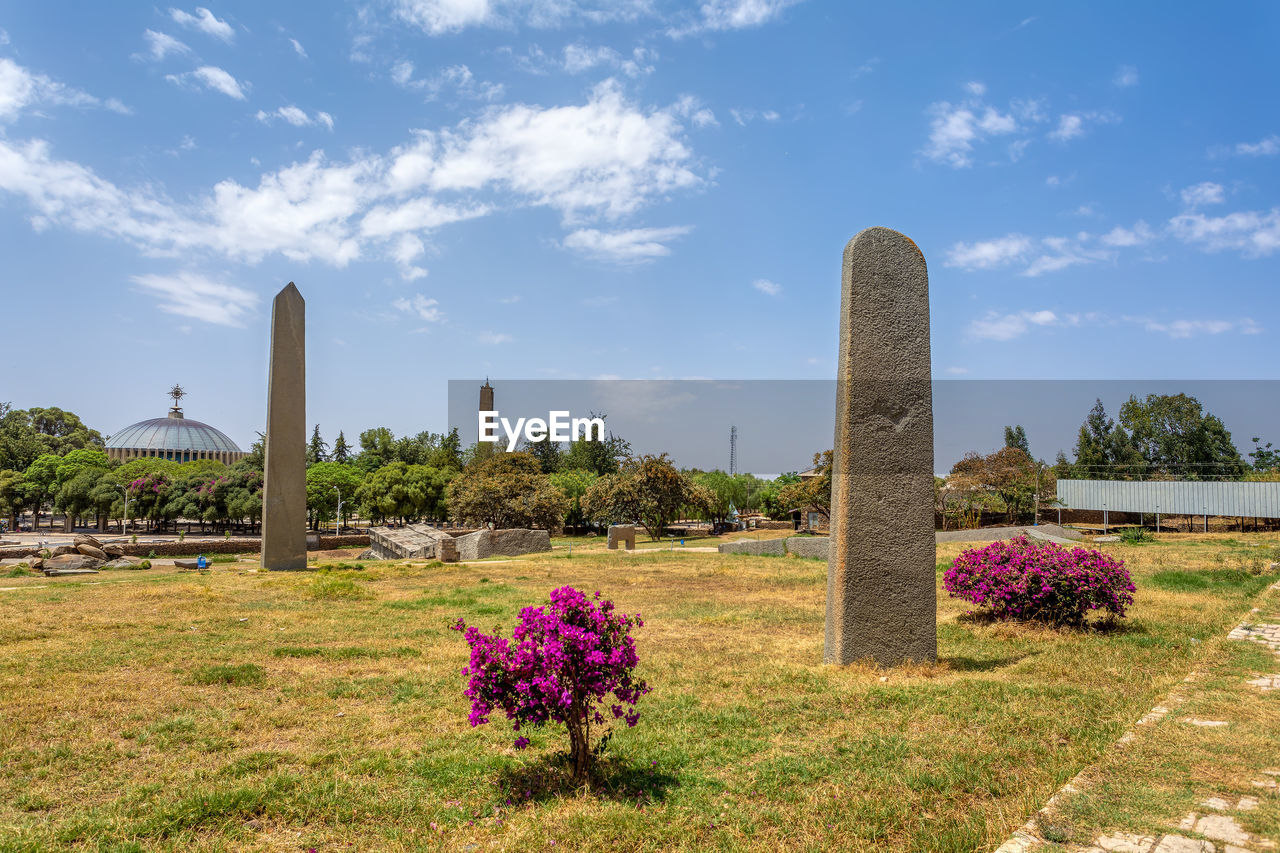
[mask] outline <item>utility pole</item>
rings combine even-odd
[[[335,535],[341,535],[341,512],[343,503],[340,488],[336,485],[332,487],[338,495],[337,509],[335,523]]]

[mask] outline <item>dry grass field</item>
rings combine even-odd
[[[939,590],[939,663],[889,671],[821,666],[825,562],[684,552],[609,553],[597,543],[509,561],[457,566],[370,562],[362,569],[272,575],[222,563],[203,576],[163,570],[104,573],[91,579],[1,578],[0,582],[0,851],[69,850],[654,850],[972,850],[993,848],[1081,768],[1113,758],[1113,742],[1193,668],[1247,669],[1252,663],[1219,639],[1266,595],[1277,536],[1187,536],[1110,549],[1129,560],[1139,591],[1130,619],[1110,630],[1070,631],[975,621]],[[462,691],[466,644],[447,626],[457,620],[510,630],[520,609],[565,584],[606,593],[623,612],[642,612],[646,625],[637,634],[642,674],[653,686],[637,728],[616,733],[589,792],[570,790],[560,758],[565,735],[554,728],[534,733],[531,749],[516,753],[505,720],[472,729]],[[1074,815],[1082,834],[1120,807],[1138,816],[1180,806],[1185,792],[1147,789],[1105,791]],[[1187,753],[1154,745],[1128,773],[1178,764]],[[1257,733],[1251,749],[1276,748],[1275,727]],[[940,570],[963,546],[939,546]],[[1257,819],[1275,818],[1269,802]]]

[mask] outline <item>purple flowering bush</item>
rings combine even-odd
[[[981,606],[995,618],[1003,620],[1033,620],[1058,625],[1081,625],[1089,611],[1103,610],[1108,618],[1124,618],[1126,608],[1133,603],[1134,585],[1123,561],[1095,550],[1078,547],[1069,550],[1051,542],[1032,542],[1026,535],[963,551],[944,574],[944,587],[951,595]]]
[[[652,688],[633,674],[638,661],[630,629],[644,625],[639,615],[616,614],[611,601],[601,601],[599,592],[591,599],[571,586],[552,590],[548,606],[523,608],[512,639],[486,635],[459,619],[453,629],[463,632],[471,651],[469,664],[461,673],[471,678],[464,694],[473,702],[469,720],[472,726],[486,724],[495,708],[504,711],[517,735],[514,746],[522,750],[530,741],[518,733],[526,726],[540,727],[549,721],[565,723],[569,736],[574,782],[585,782],[591,765],[591,725],[603,726],[607,720],[623,720],[629,728],[638,722],[637,701]]]

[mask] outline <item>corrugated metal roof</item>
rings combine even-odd
[[[130,425],[112,435],[106,443],[107,448],[135,449],[140,450],[205,451],[243,453],[231,439],[219,430],[201,422],[184,418],[156,418]]]
[[[1057,480],[1057,496],[1065,508],[1127,512],[1271,518],[1280,518],[1280,482],[1164,481]]]

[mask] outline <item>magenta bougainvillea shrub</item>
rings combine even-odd
[[[548,606],[523,608],[512,639],[487,635],[459,620],[453,629],[463,632],[471,651],[469,664],[461,673],[471,678],[464,694],[473,702],[469,719],[472,726],[486,724],[495,708],[505,713],[517,735],[515,747],[522,750],[530,741],[518,733],[525,727],[539,727],[550,721],[567,725],[574,779],[580,782],[586,780],[592,753],[590,728],[621,719],[630,728],[638,722],[637,701],[652,688],[633,674],[638,661],[631,630],[644,624],[638,615],[617,614],[611,601],[601,601],[598,590],[592,599],[570,586],[552,590]]]
[[[1126,608],[1133,603],[1134,584],[1123,562],[1096,550],[1079,547],[1068,549],[1051,542],[1032,542],[1026,535],[963,551],[944,574],[944,587],[951,595],[979,605],[995,618],[1005,620],[1035,620],[1057,625],[1081,625],[1090,611],[1103,611],[1108,619],[1124,617]]]

